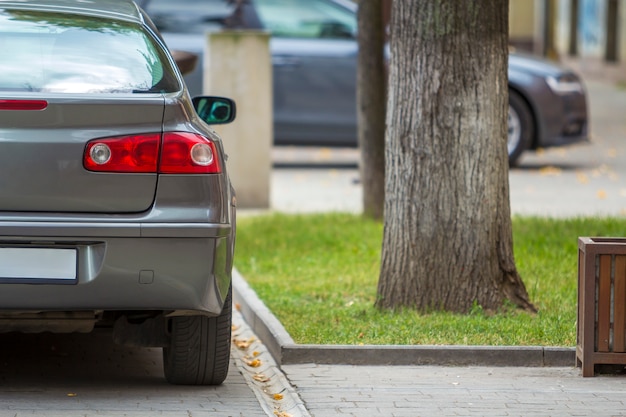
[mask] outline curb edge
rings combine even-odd
[[[494,366],[551,367],[576,366],[576,348],[529,346],[475,346],[453,345],[357,345],[302,345],[296,344],[284,327],[257,295],[237,270],[233,268],[233,297],[244,319],[256,334],[263,342],[278,365],[313,363],[319,364],[364,365],[435,365],[458,366]]]

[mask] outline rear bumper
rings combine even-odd
[[[28,283],[14,283],[5,278],[0,285],[0,311],[71,311],[148,310],[170,312],[190,311],[200,314],[216,315],[220,313],[230,284],[232,260],[231,224],[181,223],[145,223],[37,222],[0,221],[0,245],[4,247],[75,248],[77,252],[77,280],[69,284],[60,284],[42,279]]]

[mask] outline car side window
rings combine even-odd
[[[356,18],[354,13],[336,4],[323,0],[255,0],[259,16],[264,26],[276,37],[301,38],[353,39],[356,35]]]
[[[201,33],[210,32],[222,29],[228,25],[229,18],[233,15],[235,8],[234,2],[227,0],[145,0],[139,4],[148,14],[160,32],[167,33]]]

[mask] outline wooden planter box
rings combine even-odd
[[[576,351],[577,365],[582,367],[583,377],[595,376],[595,364],[626,365],[626,238],[597,238],[581,237],[578,241],[579,252],[578,269],[578,294],[577,347]]]

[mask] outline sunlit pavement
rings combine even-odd
[[[513,214],[564,217],[599,215],[621,216],[626,214],[626,120],[624,113],[626,106],[626,89],[617,89],[612,85],[595,81],[587,81],[591,118],[591,142],[560,148],[550,148],[524,154],[518,167],[512,168],[509,175],[511,208]],[[272,151],[275,166],[271,178],[271,210],[286,212],[346,211],[358,213],[362,211],[362,188],[358,172],[359,154],[357,149],[275,147]]]

